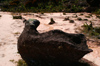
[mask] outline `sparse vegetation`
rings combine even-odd
[[[42,16],[44,13],[45,12],[41,12]]]
[[[55,22],[53,18],[51,18],[50,21],[49,25],[50,24],[54,24]]]
[[[100,16],[98,15],[95,16],[100,19]]]
[[[81,13],[80,16],[84,15],[85,14]]]
[[[20,59],[17,63],[17,66],[27,66],[27,65],[24,60]]]
[[[76,19],[80,21],[83,19],[79,17]]]
[[[3,16],[1,15],[0,15],[1,18]]]
[[[14,1],[10,1],[9,5],[10,3],[10,6],[15,7],[19,5],[20,1],[18,0],[12,0]]]
[[[88,21],[88,19],[83,19],[83,21]]]
[[[20,32],[16,32],[13,34],[17,35],[21,33]]]
[[[74,20],[69,20],[69,23],[74,23]]]
[[[83,8],[79,6],[73,5],[72,4],[71,11],[76,12],[82,12],[83,10]]]
[[[85,10],[83,9],[87,7],[85,6],[80,6],[82,5],[78,3],[83,2],[79,0],[71,1],[69,0],[69,2],[66,2],[66,0],[44,0],[46,1],[42,0],[40,0],[38,3],[38,0],[30,0],[26,1],[22,0],[12,0],[6,1],[8,0],[2,2],[5,3],[6,2],[5,6],[3,5],[2,9],[3,11],[18,12],[63,12],[61,11],[66,12],[81,12]],[[69,3],[70,1],[70,5]]]
[[[38,0],[27,0],[29,1],[25,0],[27,1],[21,0],[5,0],[1,2],[5,4],[2,6],[2,10],[4,11],[17,12],[63,12],[61,11],[66,12],[82,12],[87,11],[85,9],[89,6],[86,2],[86,0],[73,0],[75,1],[71,0],[66,0],[68,1],[64,0],[39,0],[39,3]],[[100,14],[100,9],[98,9],[100,8],[96,9],[94,13],[99,14]],[[81,15],[83,15],[82,13]]]
[[[14,58],[13,60],[9,60],[12,62],[14,62]]]
[[[19,0],[21,1],[17,0],[13,0],[9,2],[8,1],[6,5],[8,6],[6,7],[2,7],[3,12],[4,11],[17,12],[61,12],[63,9],[63,3],[62,2],[64,1],[58,0],[51,0],[53,1],[49,0],[45,1],[45,2],[44,4],[44,0],[42,0],[38,2],[38,0],[31,0],[27,1]],[[17,7],[16,8],[16,6],[17,6]]]
[[[69,17],[66,17],[66,19],[65,17],[63,21],[65,21],[69,20]]]
[[[71,17],[76,18],[79,16],[76,15]]]
[[[63,15],[66,15],[65,11],[64,13],[63,11]]]
[[[13,16],[13,19],[22,19],[22,16]]]
[[[88,15],[92,17],[92,14],[90,14]]]
[[[92,13],[99,14],[100,14],[100,8],[96,10]]]
[[[53,18],[50,19],[51,22],[55,22]]]
[[[93,27],[92,21],[90,24],[85,23],[83,26],[83,28],[82,32],[85,32],[83,33],[90,37],[94,37],[99,39],[100,37],[100,27]]]
[[[86,18],[90,18],[90,16],[85,16]]]

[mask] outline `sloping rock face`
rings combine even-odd
[[[54,66],[52,65],[57,66],[61,66],[59,65],[63,66],[69,64],[67,63],[72,63],[76,62],[80,59],[86,54],[92,52],[92,50],[90,49],[88,49],[88,47],[86,43],[86,39],[84,35],[82,34],[69,34],[64,32],[60,30],[53,30],[48,32],[42,33],[41,34],[37,31],[33,29],[31,30],[32,29],[28,29],[30,27],[28,25],[28,28],[27,27],[28,24],[26,24],[26,26],[24,30],[20,36],[18,40],[18,51],[23,59],[28,65],[29,66]]]

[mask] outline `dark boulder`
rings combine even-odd
[[[50,25],[54,24],[55,22],[53,18],[51,18],[49,24]]]
[[[90,49],[88,49],[88,47],[86,43],[86,39],[84,35],[82,34],[72,34],[66,33],[60,30],[53,30],[43,33],[39,33],[36,28],[37,28],[40,23],[38,20],[30,19],[32,20],[24,20],[25,24],[25,27],[23,31],[18,40],[18,51],[23,59],[28,65],[29,66],[54,66],[52,65],[57,66],[61,66],[59,65],[63,66],[69,64],[67,63],[72,63],[76,62],[80,59],[86,54],[92,52],[92,50]]]

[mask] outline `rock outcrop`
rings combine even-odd
[[[88,47],[86,43],[86,39],[84,35],[82,34],[72,34],[66,33],[60,30],[53,30],[43,33],[39,33],[36,29],[40,23],[38,20],[30,19],[32,20],[24,20],[25,22],[25,27],[23,31],[18,40],[18,51],[23,59],[28,65],[29,66],[54,66],[52,65],[57,66],[61,66],[59,65],[63,66],[69,64],[67,63],[72,63],[76,62],[80,59],[86,54],[92,52],[92,50],[90,49],[88,49]]]
[[[52,19],[54,18],[51,18],[49,24],[50,25],[54,24],[56,22]]]

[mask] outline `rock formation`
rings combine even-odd
[[[55,22],[53,18],[51,18],[49,24],[50,25],[54,24]]]
[[[43,33],[39,33],[37,30],[37,28],[40,23],[38,20],[34,19],[29,19],[31,20],[24,20],[25,24],[25,27],[23,31],[18,40],[18,51],[20,54],[23,60],[25,60],[25,61],[28,65],[29,66],[54,66],[52,65],[57,66],[61,66],[59,65],[63,66],[68,64],[66,63],[71,63],[76,62],[80,59],[86,54],[92,52],[92,50],[87,48],[89,47],[86,44],[86,39],[84,35],[82,34],[72,34],[66,33],[60,30],[53,30]]]

